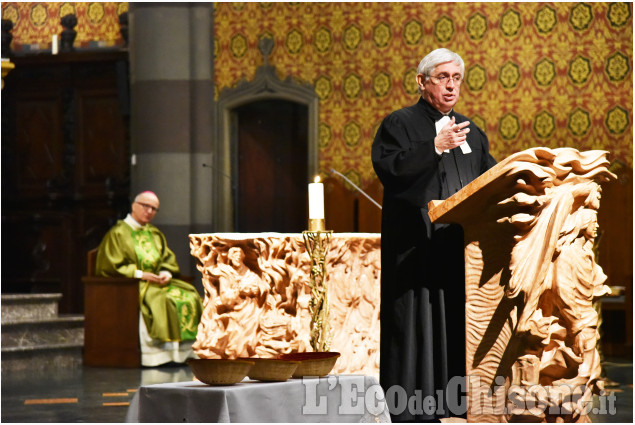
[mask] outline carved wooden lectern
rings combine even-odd
[[[609,290],[603,283],[606,277],[595,261],[592,248],[596,233],[601,183],[616,177],[607,170],[606,151],[579,152],[570,148],[553,149],[533,148],[510,156],[445,201],[432,201],[428,207],[431,220],[437,223],[458,223],[464,228],[466,309],[466,361],[469,422],[544,421],[587,422],[592,394],[602,392],[600,359],[596,348],[598,316],[591,302]]]

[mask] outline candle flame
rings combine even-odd
[[[318,175],[316,175],[314,179],[314,183],[319,183],[320,181],[320,176]]]

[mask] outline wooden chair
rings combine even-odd
[[[122,367],[136,368],[141,366],[141,354],[139,342],[139,280],[131,278],[101,277],[95,276],[97,249],[88,251],[87,276],[82,277],[85,295],[85,325],[84,348],[84,364],[89,366]]]

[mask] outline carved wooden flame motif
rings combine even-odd
[[[309,302],[311,298],[309,285],[310,261],[301,234],[264,234],[248,235],[226,234],[190,235],[191,252],[198,260],[205,290],[204,310],[194,350],[202,358],[272,357],[282,353],[311,351]],[[379,366],[380,246],[380,236],[375,234],[334,234],[331,239],[327,259],[327,284],[330,302],[330,323],[334,333],[330,350],[342,353],[334,369],[333,373],[354,373],[378,376]]]

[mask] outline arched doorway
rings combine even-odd
[[[212,224],[215,232],[262,232],[266,231],[287,232],[299,232],[307,227],[307,185],[318,171],[318,98],[312,86],[300,84],[289,78],[282,81],[276,76],[275,67],[268,64],[268,57],[273,48],[273,40],[266,38],[260,41],[259,48],[264,57],[264,63],[257,71],[253,81],[240,83],[236,88],[226,89],[220,93],[217,104],[217,130],[212,162],[215,170],[212,189],[213,211]],[[276,192],[290,187],[293,195]],[[242,168],[239,162],[242,154],[247,157]],[[254,171],[257,167],[267,182]],[[265,185],[272,186],[263,191]]]

